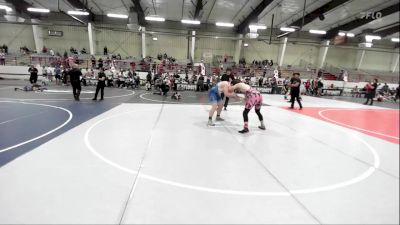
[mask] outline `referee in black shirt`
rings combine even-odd
[[[221,79],[219,80],[222,81],[226,81],[230,82],[234,80],[235,79],[233,75],[231,73],[231,68],[227,68],[226,73],[222,75]],[[225,97],[224,110],[227,110],[227,108],[229,101],[229,97]],[[221,93],[221,97],[223,100],[224,96],[224,93]]]
[[[73,90],[74,99],[77,101],[79,101],[80,91],[81,93],[81,87],[80,78],[82,75],[82,74],[77,64],[75,64],[71,67],[73,67],[69,72],[70,79]]]

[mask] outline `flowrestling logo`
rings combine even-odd
[[[360,12],[360,18],[363,19],[378,19],[382,17],[382,13],[380,12]]]

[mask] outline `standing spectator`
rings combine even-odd
[[[276,76],[272,77],[271,82],[271,86],[272,90],[271,88],[271,94],[275,94],[277,87],[277,82],[275,77]]]
[[[99,58],[98,62],[98,66],[99,70],[101,68],[103,68],[103,62],[102,58]]]
[[[299,98],[300,93],[300,89],[301,81],[299,77],[301,75],[298,73],[293,73],[293,76],[290,81],[290,93],[291,97],[290,101],[291,103],[291,107],[289,108],[293,109],[294,108],[294,104],[295,100],[297,101],[301,109],[303,108],[301,102]]]
[[[30,72],[30,76],[29,80],[31,84],[35,84],[37,81],[38,76],[38,72],[37,68],[34,67],[34,65],[30,65],[32,66],[28,69],[29,74]]]
[[[138,88],[140,87],[140,79],[139,75],[134,74],[136,75],[134,77],[135,87]]]
[[[307,80],[305,83],[306,94],[309,95],[310,93],[310,88],[311,84],[310,80]]]
[[[4,52],[7,56],[8,52],[8,46],[5,44],[3,44],[2,48],[4,49]]]
[[[5,65],[5,54],[3,49],[1,49],[0,52],[0,65]]]
[[[261,87],[263,86],[263,78],[261,75],[258,81],[259,85],[259,87]]]
[[[226,71],[226,73],[222,75],[221,80],[222,81],[226,81],[230,82],[234,80],[235,79],[232,73],[231,67],[230,69],[229,67]],[[225,96],[224,93],[221,93],[221,98],[223,99],[225,97],[224,109],[225,110],[227,110],[227,108],[229,101],[229,97],[226,97]]]
[[[382,90],[383,94],[387,94],[389,91],[389,85],[388,87],[387,83],[385,83],[384,86],[383,85],[381,92]]]
[[[55,72],[54,70],[55,73],[56,85],[59,85],[61,80],[61,70],[60,66],[57,65],[55,68]]]
[[[108,55],[108,50],[106,45],[104,48],[103,54],[104,52],[104,55]]]
[[[49,51],[49,52],[51,56],[54,56],[54,52],[51,48]]]
[[[323,86],[322,78],[319,78],[317,84],[317,89],[318,87],[317,92],[317,96],[320,97],[321,97]]]
[[[81,90],[81,87],[80,78],[82,75],[82,73],[78,67],[78,65],[73,63],[72,68],[69,72],[70,80],[73,90],[74,99],[77,101],[81,100],[79,98]]]
[[[396,88],[396,92],[394,101],[397,102],[397,98],[398,100],[400,97],[400,85]]]
[[[371,84],[367,84],[366,86],[367,92],[366,97],[367,99],[365,103],[363,104],[366,105],[367,105],[370,99],[371,101],[372,102],[368,105],[373,105],[373,98],[375,98],[376,92],[376,90],[378,86],[378,80],[376,79],[373,80],[375,81]]]
[[[94,55],[91,55],[91,60],[92,68],[93,70],[96,66],[96,60]]]
[[[104,94],[105,81],[106,77],[104,71],[104,69],[102,68],[100,68],[100,72],[99,70],[97,81],[98,80],[95,94],[94,98],[91,100],[97,100],[97,98],[99,90],[101,90],[101,96],[100,100],[103,100]]]
[[[150,83],[151,85],[151,81],[152,75],[150,71],[148,71],[148,73],[146,77],[146,81]]]

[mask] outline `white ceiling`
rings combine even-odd
[[[351,21],[360,16],[360,12],[371,11],[378,11],[384,8],[397,3],[399,0],[351,0],[346,3],[324,14],[325,19],[322,21],[317,18],[312,22],[304,26],[302,30],[317,29],[327,30]],[[203,0],[204,5],[203,9],[200,13],[201,23],[232,22],[237,26],[253,11],[262,0]],[[271,27],[272,16],[274,13],[274,27],[281,27],[286,26],[303,16],[304,0],[274,0],[258,17],[258,22]],[[157,15],[173,21],[179,21],[182,19],[191,19],[195,9],[192,1],[196,4],[197,0],[141,0],[141,6],[145,11],[145,15]],[[131,0],[80,0],[83,2],[87,1],[89,9],[96,14],[119,13],[128,15],[129,9],[133,4]],[[26,2],[31,3],[36,7],[44,7],[48,8],[52,11],[58,11],[58,6],[62,11],[67,11],[73,9],[67,0],[25,0]],[[374,21],[353,30],[350,32],[359,33],[365,29],[375,29],[399,22],[399,13],[395,13],[386,17]],[[308,13],[330,1],[331,0],[306,0],[306,8],[305,12]],[[5,4],[10,5],[3,0],[0,0],[0,4]]]

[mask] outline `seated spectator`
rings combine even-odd
[[[173,92],[175,93],[171,96],[171,99],[177,100],[181,100],[181,94],[177,92]]]
[[[151,83],[148,81],[147,81],[145,86],[147,91],[151,90]]]
[[[81,54],[87,54],[86,50],[87,49],[83,48],[82,47]]]

